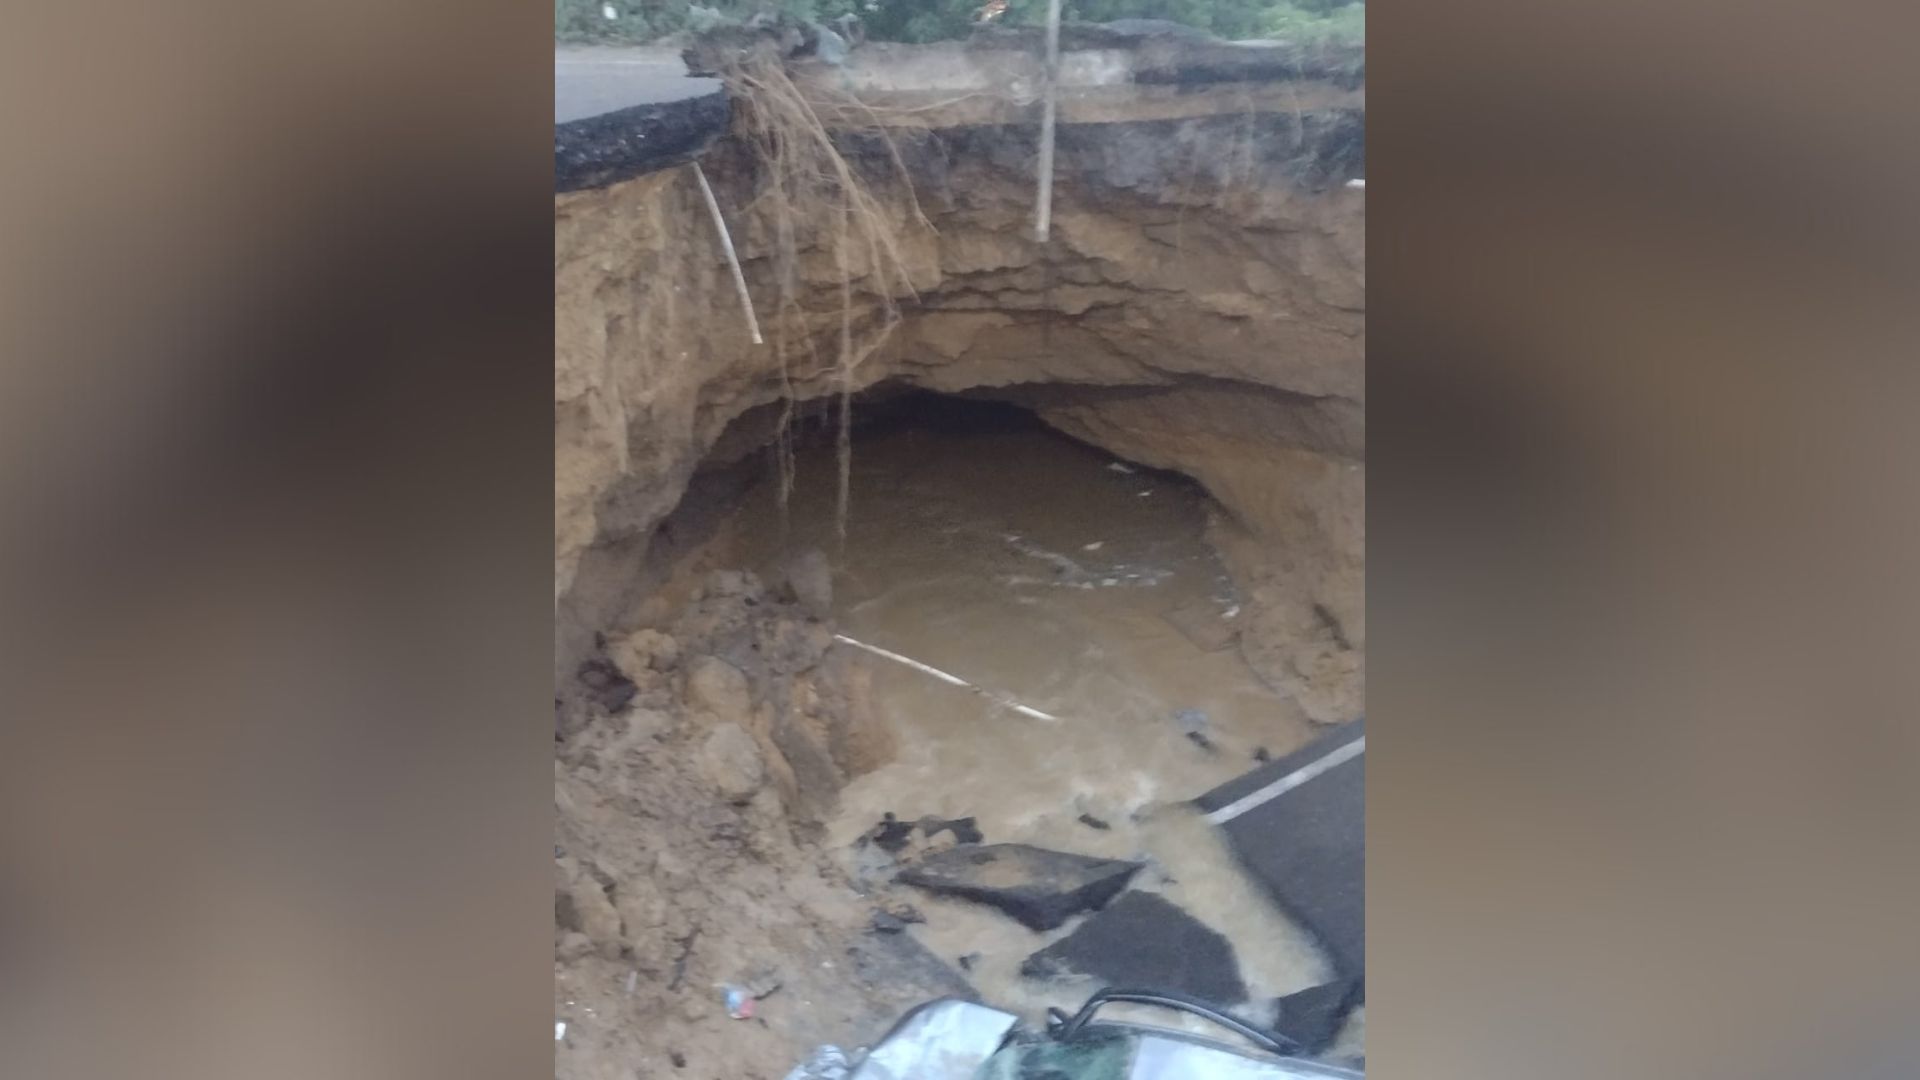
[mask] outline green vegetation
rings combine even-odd
[[[566,42],[649,43],[674,34],[745,19],[760,12],[782,12],[806,20],[825,21],[847,14],[858,15],[872,40],[922,42],[960,38],[970,34],[985,0],[716,0],[711,7],[683,0],[555,0],[555,39]],[[1364,0],[1066,0],[1062,14],[1070,21],[1105,22],[1121,19],[1159,19],[1191,26],[1228,39],[1270,37],[1356,41],[1364,39]],[[1003,24],[1037,23],[1045,19],[1046,0],[1007,0],[1005,12],[994,21]],[[616,17],[607,19],[602,5],[611,5]]]

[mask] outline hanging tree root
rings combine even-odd
[[[790,341],[797,336],[812,351],[814,334],[797,302],[795,284],[803,239],[828,248],[841,284],[841,311],[833,383],[840,395],[837,531],[844,538],[850,497],[851,403],[860,364],[877,349],[900,319],[897,296],[916,296],[899,246],[903,229],[933,228],[920,209],[889,126],[855,98],[795,81],[776,49],[738,51],[717,68],[740,108],[740,133],[757,158],[763,178],[751,208],[765,213],[772,224],[776,289],[772,331],[786,401],[779,439],[782,514],[793,482],[790,436],[794,379],[790,367]],[[907,220],[897,223],[868,181],[835,144],[835,132],[858,132],[877,136],[889,156],[897,183],[906,194]],[[879,327],[863,342],[857,341],[853,286],[857,279],[878,302]]]

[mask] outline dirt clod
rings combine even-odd
[[[709,733],[700,750],[699,760],[702,773],[723,797],[736,804],[746,802],[759,790],[765,779],[765,771],[759,746],[747,731],[735,723],[721,722]]]
[[[688,665],[686,695],[689,706],[708,711],[725,722],[739,723],[750,717],[752,710],[751,694],[746,676],[738,669],[715,656],[701,656]]]

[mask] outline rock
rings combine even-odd
[[[1184,992],[1226,1007],[1245,1001],[1247,992],[1231,945],[1225,937],[1158,895],[1132,890],[1084,922],[1073,933],[1026,958],[1020,973],[1030,977],[1094,976],[1109,985],[1148,986]]]
[[[585,697],[610,713],[617,713],[629,703],[638,692],[638,687],[611,662],[597,657],[583,662],[576,673],[585,691]]]
[[[898,933],[904,931],[906,925],[905,921],[885,911],[874,911],[871,916],[869,926],[872,931],[882,933]]]
[[[1306,1054],[1320,1055],[1333,1043],[1355,1007],[1364,997],[1364,982],[1357,978],[1343,978],[1278,998],[1274,1029],[1300,1043]]]
[[[747,677],[737,668],[715,656],[703,656],[692,661],[687,668],[686,698],[692,707],[710,711],[724,720],[740,723],[750,717],[752,710],[752,697]]]
[[[1079,822],[1093,829],[1104,831],[1110,830],[1111,827],[1109,823],[1088,813],[1082,813],[1077,817]]]
[[[629,678],[639,680],[647,673],[670,670],[678,661],[678,642],[671,636],[652,629],[644,629],[608,644],[608,657]]]
[[[746,730],[733,722],[723,722],[710,732],[700,748],[698,759],[701,773],[730,803],[741,804],[747,802],[761,787],[765,780],[765,770],[759,746]]]
[[[1088,857],[1018,844],[958,847],[929,857],[899,874],[897,880],[940,895],[950,895],[994,906],[1034,930],[1052,930],[1075,914],[1100,907],[1118,893],[1141,867],[1141,863]]]

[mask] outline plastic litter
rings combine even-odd
[[[807,1060],[787,1074],[784,1080],[846,1080],[851,1070],[847,1053],[836,1045],[825,1044],[816,1048]]]
[[[738,1020],[750,1019],[754,1016],[756,1000],[752,994],[742,988],[729,985],[722,987],[724,1001],[729,1017]]]
[[[1108,463],[1106,467],[1109,470],[1124,474],[1133,474],[1136,470],[1120,462],[1116,461]]]
[[[1083,545],[1082,550],[1091,552],[1099,550],[1103,545],[1105,541],[1096,541]]]
[[[555,1042],[559,1041],[563,1039],[568,1025],[563,1021],[557,1021],[555,1025]]]

